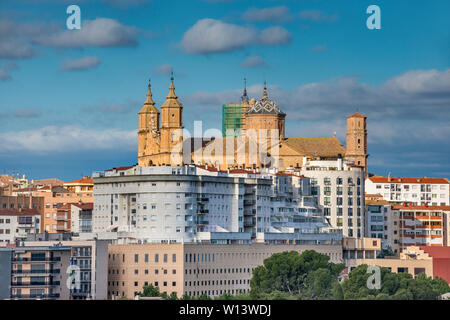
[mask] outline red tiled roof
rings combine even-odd
[[[401,209],[418,210],[433,210],[450,211],[450,206],[425,206],[411,205],[407,205],[401,204],[403,205],[393,205],[392,208],[397,210]]]
[[[388,177],[373,176],[375,177],[369,177],[368,179],[375,183],[421,183],[442,184],[449,184],[449,183],[446,179],[442,178],[425,178],[427,177],[419,178],[398,178],[392,177],[391,176],[390,181]]]
[[[40,215],[40,212],[36,209],[28,209],[24,208],[22,209],[0,209],[0,215]]]
[[[93,203],[73,203],[71,204],[83,210],[93,210]]]
[[[230,173],[239,174],[239,173],[248,174],[254,174],[254,172],[249,170],[239,169],[230,169]]]
[[[112,171],[114,170],[118,171],[122,171],[130,169],[134,167],[135,166],[121,166],[123,167],[119,167],[106,170],[104,171]]]
[[[77,183],[84,184],[91,184],[93,183],[93,179],[91,178],[84,178],[80,179],[64,183],[65,185],[68,184],[79,184]]]

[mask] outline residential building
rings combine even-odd
[[[78,194],[83,193],[85,193],[92,194],[93,190],[93,179],[90,177],[85,176],[81,179],[76,180],[64,183],[63,187],[70,191]]]
[[[91,233],[92,231],[93,202],[89,203],[79,203],[71,204],[71,232],[75,234],[86,233]]]
[[[247,244],[183,244],[179,243],[165,244],[148,243],[144,244],[109,245],[108,298],[115,298],[123,297],[132,298],[142,292],[144,286],[150,284],[159,288],[161,292],[165,292],[169,295],[175,291],[179,298],[185,294],[193,297],[197,297],[203,294],[214,297],[227,293],[234,295],[249,291],[253,270],[263,264],[263,260],[278,252],[289,251],[296,251],[300,253],[306,250],[314,250],[329,256],[332,263],[343,263],[341,242],[332,244],[314,245],[285,245]]]
[[[399,246],[399,217],[398,212],[391,210],[391,204],[387,201],[382,199],[374,200],[368,200],[366,194],[365,207],[366,205],[365,228],[366,232],[365,236],[372,238],[377,238],[381,239],[381,245],[382,249],[391,249],[394,253],[398,254],[400,253]]]
[[[308,178],[268,171],[262,172],[239,170],[220,171],[215,168],[191,165],[175,167],[166,166],[140,167],[94,173],[94,201],[93,232],[126,232],[138,240],[150,242],[191,242],[206,241],[216,243],[245,243],[260,241],[273,243],[280,242],[310,243],[319,241],[340,240],[341,233],[331,229],[312,199]]]
[[[421,178],[402,178],[375,176],[370,176],[365,181],[366,192],[370,194],[381,194],[384,200],[399,204],[407,202],[419,205],[426,205],[435,206],[450,205],[449,192],[450,185],[447,179],[437,178],[429,178],[425,177]]]
[[[353,237],[360,238],[364,236],[365,219],[364,192],[364,167],[356,166],[351,162],[339,158],[338,160],[332,160],[328,161],[322,160],[304,160],[304,164],[298,172],[302,175],[311,179],[311,183],[312,193],[323,212],[324,217],[327,219],[332,227],[342,230],[344,237]]]
[[[0,242],[13,243],[17,240],[21,240],[26,239],[29,234],[36,234],[40,232],[40,224],[41,214],[38,209],[29,209],[22,208],[18,209],[0,209]]]
[[[393,205],[392,208],[398,215],[398,220],[399,246],[403,249],[409,246],[449,246],[449,236],[448,232],[449,228],[449,222],[450,206],[422,206],[407,204],[402,205]]]
[[[0,299],[55,299],[59,300],[76,299],[107,299],[108,246],[106,241],[95,240],[81,241],[47,241],[45,236],[42,241],[26,241],[13,244],[0,244],[0,272],[4,281],[0,281]]]
[[[93,195],[92,191],[86,190],[80,190],[80,192],[75,192],[59,186],[54,187],[44,187],[33,192],[33,196],[44,197],[44,204],[43,215],[41,221],[41,230],[51,233],[58,233],[57,227],[58,223],[57,218],[57,213],[58,207],[71,203],[89,203],[93,202]]]

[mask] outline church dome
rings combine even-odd
[[[275,102],[268,98],[266,84],[264,86],[264,91],[263,98],[257,101],[247,113],[248,114],[284,114],[279,107]]]

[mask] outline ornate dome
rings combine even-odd
[[[279,107],[275,102],[268,98],[266,84],[264,86],[264,91],[263,98],[257,101],[253,106],[247,113],[248,114],[284,114]]]

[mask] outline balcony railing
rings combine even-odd
[[[11,297],[13,299],[55,299],[60,297],[60,294],[58,293],[54,294],[42,294],[38,295],[30,294],[12,294]]]
[[[15,287],[33,287],[52,286],[59,286],[61,282],[57,281],[44,281],[38,282],[34,281],[28,282],[19,282],[16,281],[11,283],[11,285]]]
[[[57,262],[61,261],[61,257],[48,257],[40,258],[36,257],[32,258],[22,257],[24,258],[12,258],[12,261],[15,262]]]
[[[15,274],[60,274],[60,269],[43,269],[39,270],[12,270],[12,273]]]

